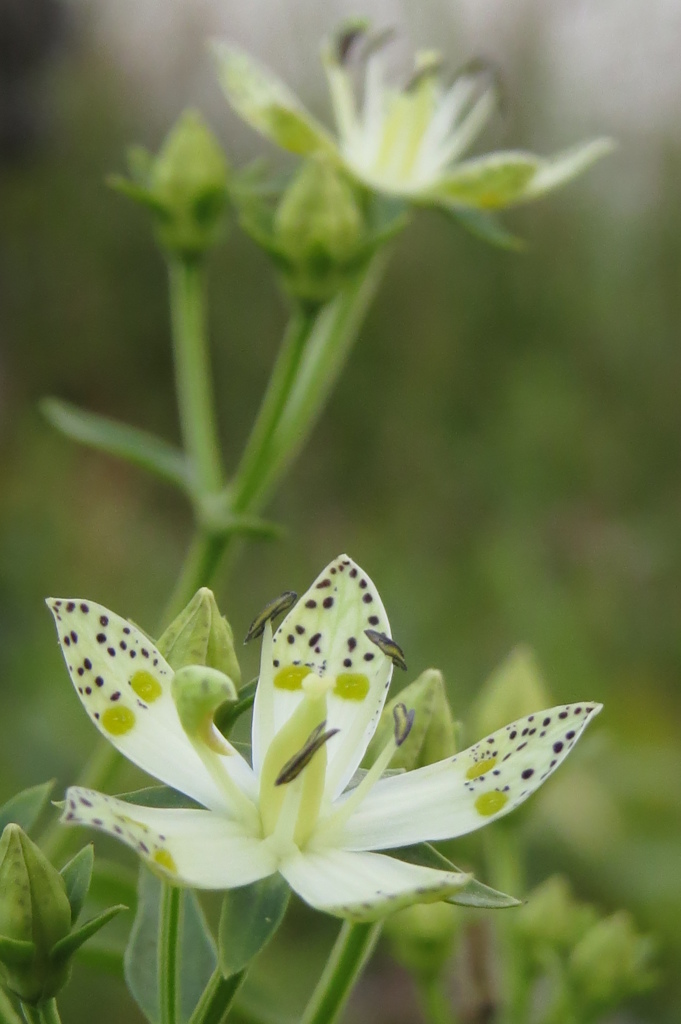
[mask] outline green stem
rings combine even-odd
[[[20,1016],[14,1007],[10,998],[7,993],[0,989],[0,1024],[23,1024]]]
[[[158,964],[160,1024],[177,1024],[178,1019],[179,947],[181,899],[181,889],[164,882],[162,896],[159,930]]]
[[[514,933],[515,922],[511,914],[507,919],[500,915],[496,921],[499,931],[503,981],[502,991],[503,995],[498,1024],[524,1024],[528,1018],[532,983],[530,966],[525,952]],[[515,895],[524,892],[524,868],[518,840],[518,831],[514,823],[503,822],[494,829],[487,830],[483,837],[483,846],[489,876],[492,884],[501,890]]]
[[[192,468],[194,484],[199,494],[217,493],[224,484],[212,389],[210,361],[205,323],[203,265],[199,259],[171,258],[169,262],[169,285],[177,396],[184,447]]]
[[[163,616],[164,627],[175,618],[189,602],[196,592],[203,586],[209,585],[220,563],[227,539],[224,535],[210,533],[199,530],[191,540],[181,572]]]
[[[189,1020],[189,1024],[219,1024],[225,1017],[232,1003],[245,976],[245,970],[225,978],[218,967],[213,973],[202,995]]]
[[[236,475],[235,503],[237,507],[248,508],[253,495],[257,492],[271,441],[295,381],[302,354],[314,323],[314,314],[299,306],[294,311],[288,323],[270,380],[257,417],[238,467]]]
[[[61,1024],[61,1021],[56,1002],[54,998],[44,1001],[35,1006],[22,1003],[22,1011],[27,1024]]]
[[[422,979],[418,983],[418,990],[420,995],[425,1021],[429,1024],[456,1024],[456,1020],[441,978]]]
[[[326,966],[301,1019],[301,1024],[333,1024],[339,1017],[358,979],[373,951],[381,931],[382,922],[353,924],[349,922],[344,922]]]

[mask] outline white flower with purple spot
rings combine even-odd
[[[199,804],[196,808],[145,807],[76,786],[68,790],[63,822],[96,827],[130,845],[148,864],[178,885],[221,890],[245,885],[279,872],[304,901],[325,912],[356,920],[372,920],[408,904],[455,895],[470,879],[465,874],[416,865],[378,851],[464,835],[511,811],[536,790],[563,761],[600,704],[582,703],[549,709],[509,725],[455,756],[403,774],[385,775],[391,758],[410,730],[413,713],[403,705],[396,706],[394,735],[367,773],[357,772],[381,714],[399,648],[391,639],[387,616],[373,581],[344,554],[327,567],[287,615],[273,636],[270,619],[263,617],[261,663],[252,721],[252,765],[215,729],[212,712],[233,690],[229,680],[214,670],[195,667],[174,673],[152,642],[132,624],[89,600],[49,599],[63,652],[76,690],[97,728],[130,761]]]
[[[390,34],[371,38],[366,22],[356,22],[342,29],[323,47],[323,58],[337,129],[336,138],[307,111],[287,86],[240,48],[232,44],[215,43],[223,92],[238,115],[272,142],[302,156],[327,158],[368,189],[412,202],[461,209],[494,209],[529,201],[571,180],[614,147],[609,139],[595,139],[546,159],[525,151],[498,152],[466,160],[460,160],[490,120],[496,105],[496,91],[478,70],[465,70],[447,88],[442,84],[440,56],[430,51],[416,54],[414,74],[402,89],[386,83],[383,44]],[[357,51],[365,68],[361,101],[354,87],[350,56]]]

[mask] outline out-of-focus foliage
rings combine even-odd
[[[557,702],[581,694],[606,703],[601,727],[524,813],[520,826],[532,853],[530,886],[557,870],[567,873],[579,895],[609,910],[628,907],[642,932],[657,934],[664,986],[635,1004],[634,1020],[673,1024],[681,1012],[681,980],[668,966],[681,956],[681,768],[678,739],[681,722],[681,289],[681,153],[668,139],[657,140],[658,184],[620,205],[601,201],[598,191],[638,154],[634,136],[585,184],[512,216],[513,230],[530,241],[522,257],[485,247],[438,214],[425,214],[396,241],[394,259],[347,371],[312,440],[276,501],[275,515],[291,529],[284,542],[244,549],[218,599],[239,636],[270,595],[298,588],[336,551],[347,549],[377,581],[413,674],[433,664],[444,671],[457,717],[465,720],[483,680],[519,642],[532,646]],[[39,151],[0,171],[0,669],[3,715],[0,798],[53,775],[68,784],[96,737],[71,692],[42,600],[50,592],[86,594],[132,616],[156,636],[159,613],[177,572],[189,525],[181,498],[133,470],[67,443],[41,421],[35,403],[47,393],[176,439],[164,272],[144,217],[102,185],[131,140],[141,139],[155,152],[169,127],[147,118],[119,71],[83,40],[51,77],[54,121]],[[286,317],[267,259],[235,230],[212,261],[212,324],[221,425],[232,466],[254,415]],[[284,936],[265,951],[261,973],[275,992],[283,985],[293,1008],[301,1004],[323,962],[331,927],[296,908]],[[395,1024],[414,1019],[406,981],[381,959],[355,1002],[355,1010]],[[530,45],[516,76],[512,111],[540,111],[542,94]],[[103,1021],[120,1019],[121,1009],[104,979],[79,969],[80,994],[91,992]],[[456,864],[481,866],[475,838],[450,846]],[[503,134],[521,145],[524,127],[509,118]],[[64,1017],[78,1018],[71,985],[64,993]],[[252,677],[257,652],[245,651],[244,678]]]

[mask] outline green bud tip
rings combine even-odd
[[[223,673],[239,687],[241,681],[241,673],[234,646],[232,629],[226,618],[221,615],[213,593],[207,588],[201,588],[168,627],[157,642],[158,648],[175,671],[191,665],[204,665]]]

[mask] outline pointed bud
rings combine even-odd
[[[68,963],[54,965],[49,958],[55,944],[68,935],[71,927],[71,909],[62,877],[18,825],[9,823],[4,829],[0,843],[0,982],[23,1001],[32,1004],[55,995],[68,978]]]
[[[395,753],[390,763],[390,769],[403,768],[409,770],[442,760],[456,753],[455,725],[448,702],[442,674],[438,670],[430,669],[424,672],[385,706],[376,732],[368,748],[364,763],[368,765],[372,764],[386,745],[395,729],[395,710],[400,704],[414,712],[410,731]]]
[[[490,734],[509,723],[551,705],[552,701],[541,675],[534,653],[527,647],[517,647],[487,680],[481,690],[471,719],[476,737]]]
[[[183,668],[176,672],[172,681],[172,695],[184,730],[191,739],[200,741],[206,744],[217,753],[229,753],[231,749],[225,742],[213,723],[214,714],[220,706],[227,702],[235,702],[238,698],[236,688],[230,678],[220,671],[205,666],[192,665]]]
[[[461,920],[459,909],[445,902],[415,904],[389,916],[384,922],[384,934],[390,945],[390,950],[395,959],[422,982],[432,981],[438,977],[453,953]]]
[[[315,305],[329,301],[346,283],[351,275],[357,272],[370,254],[365,223],[353,187],[326,159],[310,159],[304,162],[285,191],[273,218],[271,248],[287,291],[301,301]]]
[[[222,233],[228,196],[228,165],[223,152],[200,114],[189,109],[183,113],[167,137],[158,155],[154,158],[140,147],[132,148],[128,156],[131,180],[115,176],[109,181],[114,188],[151,209],[155,216],[157,236],[163,250],[186,256],[195,256],[214,245]]]
[[[626,911],[621,911],[596,923],[583,937],[572,952],[569,963],[569,974],[584,1010],[589,1013],[589,1019],[595,1019],[613,1008],[626,998],[650,988],[655,982],[655,973],[651,966],[654,950],[652,938],[637,933],[632,917]]]
[[[201,588],[185,608],[168,627],[157,642],[157,647],[175,671],[190,665],[199,666],[204,665],[223,673],[238,687],[241,681],[241,673],[234,646],[232,629],[227,619],[220,614],[214,595],[208,588]]]

